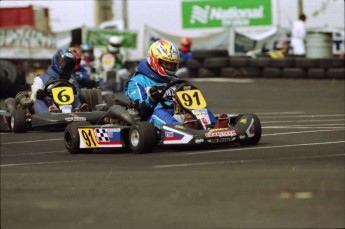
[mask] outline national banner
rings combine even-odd
[[[266,25],[272,25],[271,0],[247,0],[241,1],[229,0],[225,1],[219,0],[213,1],[186,1],[182,2],[182,28],[206,28],[229,27],[257,26]]]

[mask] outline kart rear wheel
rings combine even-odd
[[[100,93],[101,93],[99,89],[81,89],[80,94],[81,99],[82,103],[86,103],[88,105],[89,111],[97,110],[96,109],[96,105],[97,105],[101,103]]]
[[[137,122],[131,126],[129,133],[129,140],[130,146],[133,152],[138,154],[149,153],[153,151],[157,143],[157,136],[156,131],[153,125],[147,122]]]
[[[246,136],[246,138],[244,139],[239,139],[239,143],[242,145],[254,145],[258,143],[260,141],[262,132],[261,125],[259,118],[254,114],[249,114],[251,115],[245,115],[239,116],[238,122],[242,122],[240,121],[244,119],[250,120],[254,119],[254,124],[253,122],[254,128],[254,136],[250,137]]]
[[[11,118],[11,127],[14,133],[25,133],[27,130],[26,115],[26,111],[22,109],[17,109],[13,111]]]
[[[77,122],[71,123],[66,127],[64,135],[64,141],[66,148],[71,154],[84,153],[89,153],[93,151],[93,149],[88,149],[80,148],[80,140],[79,136],[78,127],[91,125],[90,122],[86,122]]]

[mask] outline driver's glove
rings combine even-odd
[[[149,91],[150,95],[151,101],[154,102],[154,103],[159,101],[160,93],[157,87],[156,86],[152,86],[154,87],[151,87]]]
[[[38,91],[37,89],[36,95],[36,99],[40,99],[41,100],[45,99],[46,96],[44,90],[40,89]]]

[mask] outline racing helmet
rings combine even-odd
[[[55,51],[53,55],[52,62],[52,66],[53,70],[59,74],[61,78],[69,79],[70,75],[74,68],[76,64],[76,54],[72,51],[65,48],[63,48]]]
[[[165,40],[158,40],[151,45],[148,51],[147,60],[148,63],[152,69],[160,75],[164,77],[174,76],[179,66],[180,57],[178,49],[169,41]]]
[[[188,37],[182,37],[180,43],[180,48],[182,52],[189,52],[191,47],[192,43],[191,39]]]
[[[81,54],[84,61],[89,62],[93,61],[94,59],[94,48],[92,44],[90,43],[83,43],[80,48],[81,50]]]
[[[121,47],[123,41],[123,37],[119,36],[111,36],[108,40],[108,44],[107,46],[108,52],[112,53],[116,53],[119,52],[119,48]]]

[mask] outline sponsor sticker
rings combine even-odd
[[[240,121],[240,123],[246,124],[247,122],[247,118],[242,118]]]
[[[204,139],[195,139],[195,142],[196,144],[200,144],[204,142]]]
[[[225,131],[211,132],[205,133],[205,137],[209,138],[216,137],[226,137],[231,136],[229,137],[236,136],[236,132],[233,130],[227,130],[229,131]]]
[[[226,142],[230,142],[234,139],[230,138],[217,138],[215,139],[208,139],[207,142],[210,143],[219,143]]]
[[[65,120],[66,121],[70,122],[75,121],[86,121],[86,117],[66,117]]]

